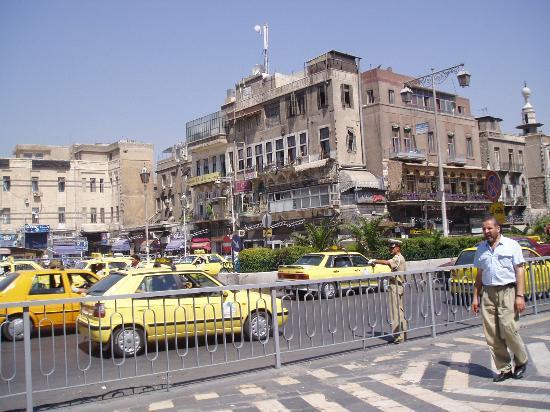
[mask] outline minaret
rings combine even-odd
[[[536,112],[534,108],[529,101],[531,94],[531,90],[527,86],[526,81],[522,90],[522,94],[525,100],[525,104],[522,109],[522,124],[516,127],[523,130],[523,135],[532,134],[536,134],[538,131],[538,127],[544,125],[536,122]]]

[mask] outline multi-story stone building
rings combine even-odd
[[[535,109],[529,101],[531,94],[531,90],[525,85],[521,92],[526,102],[522,109],[522,124],[516,127],[522,131],[525,142],[526,171],[529,184],[530,206],[530,212],[533,216],[550,213],[550,136],[543,133],[538,129],[544,124],[537,122]]]
[[[187,123],[187,146],[192,159],[191,178],[187,181],[192,190],[195,225],[208,231],[210,242],[219,247],[225,236],[233,232],[233,215],[236,226],[245,232],[245,245],[264,244],[261,220],[266,213],[270,215],[274,243],[287,240],[295,225],[306,221],[319,222],[324,218],[382,211],[383,189],[381,179],[366,170],[364,142],[362,138],[361,97],[358,58],[334,50],[306,62],[304,71],[291,75],[256,73],[237,83],[234,93],[230,93],[220,111]]]
[[[525,137],[516,135],[503,133],[500,126],[501,118],[486,115],[476,118],[479,127],[481,162],[482,168],[495,171],[499,174],[502,184],[502,191],[499,201],[503,203],[507,220],[511,224],[523,224],[525,220],[525,212],[529,205],[528,181],[525,169]]]
[[[27,247],[43,249],[58,243],[64,245],[64,255],[74,250],[74,241],[81,236],[89,241],[90,250],[108,249],[110,234],[115,234],[127,228],[144,225],[144,189],[138,174],[144,165],[152,169],[153,146],[124,140],[113,144],[73,145],[65,147],[40,145],[16,145],[14,152],[15,157],[1,159],[3,186],[0,201],[2,212],[1,233],[18,234],[20,244]],[[153,211],[152,185],[148,186],[150,210]]]
[[[480,225],[480,220],[490,203],[484,192],[485,171],[481,164],[479,135],[475,118],[471,114],[469,100],[451,93],[436,90],[436,102],[433,101],[432,90],[419,87],[412,87],[413,94],[411,103],[404,102],[400,94],[405,82],[411,81],[411,77],[395,73],[390,69],[375,68],[362,73],[363,109],[367,168],[374,174],[383,176],[387,187],[387,208],[393,220],[400,223],[401,229],[408,230],[406,226],[441,227],[441,203],[437,195],[439,188],[437,143],[434,136],[434,104],[438,111],[439,124],[438,135],[441,148],[448,218],[450,233],[467,233]]]

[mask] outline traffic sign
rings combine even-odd
[[[77,240],[75,244],[75,250],[80,251],[88,251],[88,241],[86,240]]]
[[[497,201],[501,195],[502,185],[501,179],[497,173],[493,171],[489,171],[486,176],[485,187],[487,197],[493,202]]]
[[[504,208],[504,204],[501,202],[495,202],[490,205],[489,210],[492,216],[496,219],[499,224],[502,224],[506,222],[506,218]]]
[[[237,235],[233,235],[231,241],[232,248],[234,252],[239,252],[241,249],[242,251],[242,241],[241,237]]]
[[[263,230],[263,237],[266,238],[271,238],[272,236],[272,228],[268,228]]]

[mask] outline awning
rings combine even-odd
[[[81,251],[77,250],[76,251],[76,247],[73,243],[69,245],[53,245],[53,251],[54,255],[60,255],[58,256],[67,255],[81,255]]]
[[[352,188],[370,188],[383,190],[382,189],[381,181],[376,176],[369,172],[364,170],[340,170],[340,191],[344,192]]]
[[[210,239],[206,238],[193,238],[190,247],[192,249],[203,249],[205,250],[210,251],[211,249]]]
[[[126,252],[130,250],[130,243],[128,239],[117,239],[112,245],[111,250],[114,252]]]
[[[184,239],[172,239],[168,244],[165,249],[165,251],[172,251],[177,250],[184,249]]]

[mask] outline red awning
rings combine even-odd
[[[209,251],[211,250],[211,246],[209,241],[205,242],[192,242],[190,247],[192,248],[190,249],[203,249]]]

